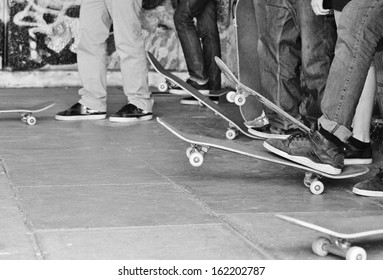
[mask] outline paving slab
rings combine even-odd
[[[232,231],[224,225],[218,224],[207,224],[203,225],[169,226],[159,227],[139,227],[108,229],[87,230],[71,231],[67,230],[63,231],[38,231],[37,235],[43,251],[44,258],[49,259],[122,259],[126,260],[139,259],[184,260],[222,260],[231,259],[235,260],[244,259],[265,259],[265,256],[245,240],[238,237],[236,233]]]

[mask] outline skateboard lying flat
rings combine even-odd
[[[240,114],[236,114],[232,111],[228,111],[225,107],[219,105],[212,101],[209,97],[202,94],[197,90],[178,77],[165,70],[162,66],[150,52],[148,52],[147,55],[149,61],[152,65],[154,69],[172,83],[176,84],[186,91],[187,91],[204,105],[213,111],[224,119],[229,122],[229,127],[225,136],[229,139],[233,139],[237,137],[240,132],[245,135],[251,138],[258,139],[264,139],[268,136],[263,137],[261,133],[258,137],[248,132],[248,128],[244,125],[243,120]]]
[[[324,190],[324,184],[318,179],[325,177],[335,179],[342,179],[354,177],[362,175],[369,171],[368,167],[360,166],[348,166],[344,168],[341,174],[337,175],[332,175],[289,161],[269,152],[261,147],[257,147],[253,144],[244,142],[224,140],[203,135],[202,135],[197,131],[193,134],[182,131],[160,118],[156,118],[159,123],[173,134],[182,140],[191,144],[186,153],[189,159],[190,165],[197,167],[202,165],[204,160],[205,155],[211,147],[251,157],[273,163],[280,164],[296,168],[305,171],[304,185],[309,188],[313,194],[321,194]]]
[[[309,128],[279,107],[262,95],[254,90],[253,90],[240,82],[221,59],[215,56],[216,63],[227,78],[230,83],[236,88],[236,92],[227,95],[227,99],[231,102],[234,102],[236,105],[241,106],[246,103],[246,98],[250,96],[256,97],[262,104],[288,120],[292,123],[296,125],[301,130],[306,133],[310,133],[310,128]]]
[[[265,4],[258,0],[255,7],[255,1],[243,0],[234,0],[232,5],[233,13],[233,24],[235,29],[237,48],[237,60],[238,80],[243,84],[257,91],[261,90],[261,84],[260,71],[258,65],[260,65],[259,57],[257,52],[258,38],[259,36],[258,32],[263,26],[265,22]],[[246,123],[256,123],[258,127],[266,124],[258,120],[267,119],[261,117],[263,112],[263,105],[259,102],[257,98],[253,96],[249,96],[244,104],[240,108],[241,115]]]
[[[325,256],[329,253],[342,257],[348,260],[363,260],[367,259],[367,253],[363,248],[356,246],[352,246],[352,243],[361,243],[376,239],[383,239],[383,221],[382,216],[372,216],[344,219],[331,227],[337,231],[319,225],[283,215],[278,214],[275,216],[286,221],[312,230],[326,235],[328,237],[321,237],[315,240],[312,245],[312,249],[314,253],[320,256]],[[355,228],[359,229],[356,233]]]
[[[37,121],[35,117],[31,114],[36,113],[37,113],[48,109],[54,106],[56,104],[52,102],[45,102],[43,103],[28,107],[29,106],[23,106],[17,107],[19,106],[0,107],[0,113],[20,113],[22,121],[29,125],[35,125]]]

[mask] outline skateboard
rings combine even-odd
[[[226,139],[233,139],[237,137],[241,133],[251,138],[256,139],[266,139],[268,134],[261,134],[257,136],[252,134],[248,132],[248,128],[245,125],[241,116],[238,110],[237,111],[229,110],[225,107],[215,103],[209,97],[202,94],[197,90],[178,77],[172,74],[163,68],[161,64],[155,58],[152,53],[148,52],[147,55],[149,61],[152,65],[155,70],[172,83],[176,84],[182,88],[187,91],[204,105],[226,120],[229,124],[226,134]]]
[[[313,194],[321,194],[324,190],[324,185],[319,178],[324,177],[334,179],[342,179],[354,177],[362,175],[370,170],[364,166],[348,166],[344,168],[341,174],[337,175],[328,174],[293,162],[282,158],[260,147],[256,147],[254,143],[249,143],[232,140],[231,141],[202,135],[198,132],[192,134],[178,129],[162,119],[157,117],[157,121],[165,128],[180,139],[191,144],[191,146],[186,150],[186,154],[189,159],[190,164],[195,167],[199,167],[203,164],[205,155],[211,147],[218,149],[243,155],[255,158],[256,159],[292,167],[299,169],[306,172],[306,174],[303,181],[305,186],[308,187]]]
[[[0,113],[20,113],[22,121],[29,125],[35,125],[37,121],[35,117],[31,114],[36,113],[37,113],[48,109],[54,106],[56,104],[52,102],[45,102],[43,103],[31,106],[21,106],[19,107],[14,105],[12,106],[4,107],[0,107]]]
[[[251,96],[255,97],[261,103],[278,114],[284,117],[291,122],[296,125],[302,131],[306,133],[310,133],[310,128],[309,128],[279,107],[256,91],[248,87],[240,82],[221,59],[215,56],[215,61],[230,83],[236,88],[236,92],[228,93],[227,98],[229,102],[234,102],[236,105],[241,106],[247,102],[247,97]]]
[[[333,229],[280,214],[275,216],[290,223],[318,232],[327,236],[328,237],[320,237],[312,243],[312,249],[315,254],[319,256],[325,256],[329,253],[342,257],[348,260],[363,260],[367,259],[367,253],[362,247],[356,246],[352,246],[353,243],[361,243],[376,239],[383,239],[383,221],[380,216],[372,216],[344,219],[343,220],[331,225]],[[356,233],[355,228],[359,229]]]
[[[235,29],[237,48],[237,60],[238,80],[250,88],[258,91],[261,90],[261,84],[260,71],[258,66],[260,63],[257,51],[259,32],[262,29],[265,22],[265,0],[252,1],[246,0],[234,0],[232,5],[233,15],[233,24]],[[251,125],[251,123],[259,123],[259,119],[266,119],[263,114],[263,107],[256,97],[252,96],[249,96],[244,104],[240,106],[240,112],[245,122]]]

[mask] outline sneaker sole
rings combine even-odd
[[[180,102],[180,104],[185,105],[194,105],[205,106],[201,101],[195,100],[185,100],[181,99]],[[215,100],[213,101],[212,99],[212,102],[218,105],[219,103],[220,102]]]
[[[352,192],[355,194],[363,196],[374,197],[383,197],[383,192],[372,191],[364,190],[359,189],[355,187],[353,187]]]
[[[262,132],[252,128],[248,128],[248,132],[253,135],[267,139],[267,138],[272,139],[279,139],[283,140],[288,138],[291,135],[275,134]]]
[[[152,119],[153,117],[153,115],[149,115],[151,116],[136,117],[132,117],[128,118],[129,117],[109,117],[109,121],[113,122],[126,123],[132,123],[142,121],[148,121]]]
[[[266,142],[264,142],[263,145],[266,149],[276,154],[289,160],[305,166],[319,171],[325,173],[333,175],[337,175],[341,174],[342,169],[338,169],[330,166],[326,164],[322,164],[314,162],[311,160],[305,157],[293,156],[270,145]]]
[[[94,115],[76,116],[64,116],[56,115],[55,118],[56,120],[65,121],[69,121],[86,120],[97,120],[106,119],[106,114],[101,114],[99,115]]]
[[[190,96],[192,95],[188,92],[184,90],[181,90],[171,89],[170,88],[169,93],[176,95]],[[210,93],[210,91],[208,90],[199,90],[200,93],[204,95],[209,95]]]
[[[371,158],[369,159],[351,159],[345,158],[344,160],[344,164],[345,166],[354,165],[367,165],[372,164],[372,160]]]

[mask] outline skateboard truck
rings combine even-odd
[[[35,125],[36,123],[37,122],[35,117],[30,113],[21,113],[21,120],[29,125]]]
[[[246,98],[248,95],[246,92],[241,89],[239,85],[236,85],[236,91],[230,91],[226,96],[227,100],[231,103],[235,103],[237,106],[241,106],[245,104],[246,100]]]
[[[367,260],[367,255],[366,251],[362,248],[357,246],[352,246],[350,242],[341,238],[334,237],[329,235],[329,238],[321,237],[313,242],[312,247],[313,252],[319,256],[325,256],[329,253],[342,257],[343,257],[347,260]]]
[[[324,189],[324,184],[319,180],[322,176],[315,174],[311,172],[306,172],[305,174],[304,181],[304,185],[310,189],[311,193],[315,194],[319,194],[323,193]]]
[[[195,144],[191,144],[191,148],[190,146],[186,151],[186,154],[189,159],[190,164],[195,167],[199,167],[203,164],[204,160],[204,156],[210,148],[209,146],[204,146]]]

